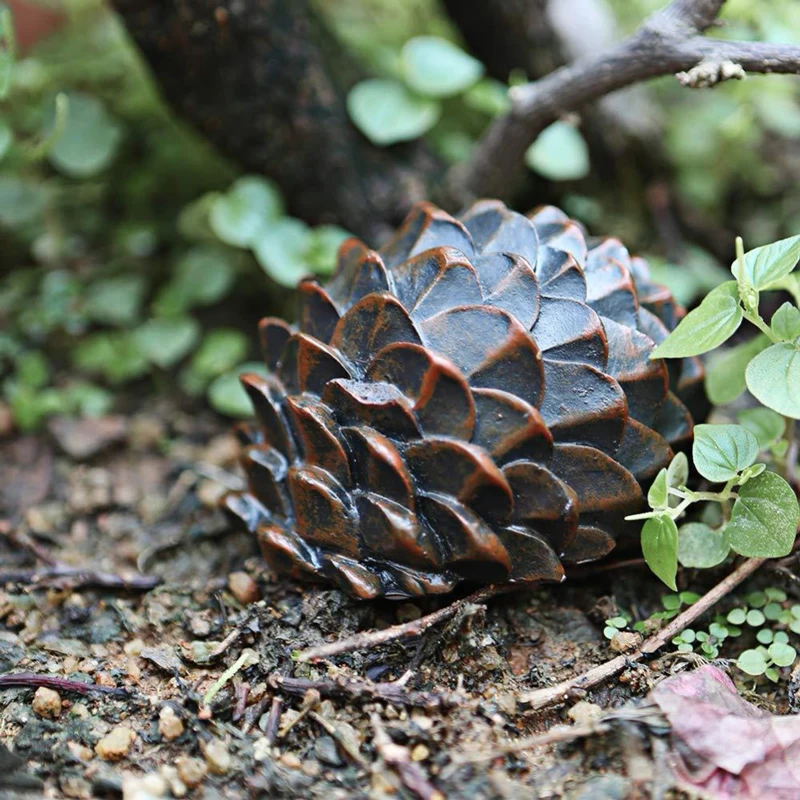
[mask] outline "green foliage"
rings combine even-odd
[[[678,531],[676,524],[670,516],[660,515],[651,518],[646,521],[642,529],[641,542],[643,554],[650,569],[668,586],[674,590],[677,589],[675,581],[677,569]]]
[[[743,318],[743,312],[738,301],[738,290],[736,281],[728,281],[713,289],[696,309],[687,314],[674,330],[652,353],[651,358],[669,358],[695,356],[712,350],[725,342],[738,328]]]
[[[713,402],[733,401],[746,389],[765,407],[743,410],[739,415],[740,424],[696,425],[691,457],[699,474],[712,483],[725,484],[720,491],[693,492],[680,482],[668,480],[668,470],[660,471],[647,494],[652,511],[629,518],[646,520],[642,533],[642,546],[647,563],[666,584],[673,587],[678,562],[686,567],[709,568],[721,563],[730,551],[749,557],[780,558],[791,551],[800,521],[800,509],[794,490],[781,475],[767,470],[767,463],[756,463],[760,452],[787,471],[795,466],[785,463],[789,441],[800,413],[800,310],[788,301],[774,314],[771,328],[759,315],[759,292],[792,285],[800,252],[800,237],[791,237],[746,253],[739,238],[737,242],[737,258],[731,269],[735,278],[714,289],[655,350],[651,357],[685,357],[707,352],[724,343],[746,318],[761,332],[759,337],[733,348],[712,364],[706,381]],[[714,527],[697,521],[683,525],[672,534],[672,526],[691,504],[702,500],[721,504],[723,522]],[[764,670],[770,668],[766,655]]]
[[[586,176],[590,169],[589,151],[585,141],[577,128],[568,122],[558,121],[544,129],[526,151],[525,158],[527,166],[542,176],[554,181],[575,180]]]
[[[433,36],[419,36],[408,41],[403,48],[401,55],[403,75],[408,87],[422,95],[437,98],[450,97],[461,93],[473,86],[483,73],[483,65],[458,47],[445,39]]]
[[[385,79],[370,79],[357,84],[348,94],[347,103],[348,111],[353,122],[375,145],[382,146],[415,139],[430,130],[437,122],[441,113],[441,106],[435,101],[415,94],[407,87],[398,81]]]
[[[48,155],[52,164],[66,175],[76,178],[87,178],[98,174],[111,164],[117,152],[122,136],[121,126],[106,110],[102,102],[93,96],[82,93],[73,92],[67,95],[67,105],[66,120],[62,130],[55,136]],[[52,120],[49,124],[50,131],[57,127],[55,107]]]

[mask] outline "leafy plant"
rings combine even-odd
[[[794,303],[783,303],[768,326],[759,313],[760,292],[784,288],[798,300],[796,263],[800,260],[800,235],[745,253],[741,238],[737,239],[737,258],[730,270],[735,278],[713,289],[694,311],[690,312],[650,356],[675,358],[699,355],[721,346],[746,319],[761,332],[756,345],[741,346],[725,363],[725,374],[712,374],[709,384],[711,399],[731,401],[746,388],[766,407],[741,412],[738,424],[696,425],[692,454],[696,472],[712,484],[724,484],[720,491],[695,491],[687,488],[688,460],[680,453],[657,475],[647,495],[651,511],[628,518],[645,520],[641,535],[644,557],[655,574],[675,590],[677,566],[708,568],[722,562],[731,551],[749,557],[781,557],[791,552],[800,519],[800,508],[794,491],[784,478],[756,459],[764,452],[775,464],[785,457],[800,411],[800,311]],[[715,528],[693,521],[678,528],[677,521],[696,502],[720,503],[723,523]],[[781,464],[786,471],[795,465]]]

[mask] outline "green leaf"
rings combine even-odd
[[[693,459],[696,468],[702,476],[715,483],[720,483],[728,481],[754,462],[759,452],[758,441],[752,432],[740,425],[724,424],[713,425],[701,424],[694,428]]]
[[[746,621],[747,624],[752,627],[760,627],[765,623],[766,619],[762,611],[756,609],[752,609],[747,612]]]
[[[800,419],[800,347],[787,343],[780,343],[771,346],[758,355],[751,361],[746,370],[746,381],[748,390],[764,405],[785,416]]]
[[[800,235],[784,239],[762,247],[757,248],[746,253],[744,257],[744,271],[742,275],[738,260],[733,263],[731,270],[737,280],[743,281],[758,290],[764,289],[771,283],[782,278],[791,273],[800,259]]]
[[[9,227],[16,228],[35,221],[43,214],[47,203],[48,195],[47,190],[40,182],[9,176],[0,176],[0,223]]]
[[[10,90],[14,65],[16,58],[16,41],[14,21],[11,10],[3,3],[0,7],[0,99],[5,99],[8,95]]]
[[[769,603],[764,606],[763,612],[766,618],[771,621],[776,621],[779,619],[783,612],[782,606],[778,603]]]
[[[711,568],[723,562],[729,553],[729,546],[725,529],[713,530],[709,526],[696,522],[692,522],[682,525],[679,530],[678,549],[678,560],[682,566],[689,568]]]
[[[727,340],[740,326],[744,314],[739,303],[738,287],[735,281],[728,281],[715,288],[708,294],[697,308],[687,314],[665,340],[654,349],[649,358],[671,358],[698,355],[714,349]]]
[[[756,638],[759,643],[763,645],[768,645],[772,643],[773,639],[773,631],[768,628],[762,628],[756,633]]]
[[[781,339],[788,342],[791,342],[800,337],[800,310],[790,302],[786,301],[774,314],[771,321],[771,327],[774,333]]]
[[[247,418],[253,415],[252,404],[241,384],[239,377],[244,372],[254,372],[260,374],[266,374],[265,366],[260,362],[253,362],[240,365],[236,370],[218,376],[211,384],[208,389],[208,398],[211,405],[215,410],[224,415],[236,418]]]
[[[48,155],[53,166],[69,176],[77,178],[86,178],[97,174],[110,165],[115,156],[122,137],[122,129],[118,122],[108,113],[100,100],[88,94],[69,92],[68,99],[66,125],[50,149]]]
[[[213,304],[226,295],[233,284],[235,277],[235,267],[232,260],[233,252],[219,245],[197,245],[180,256],[174,265],[172,280],[159,294],[154,304],[154,311],[161,316],[180,315],[192,307]]]
[[[137,343],[147,359],[152,363],[164,369],[171,367],[187,355],[197,342],[200,334],[200,325],[194,318],[188,317],[182,318],[156,318],[149,320],[137,329],[134,333]]]
[[[288,288],[294,288],[300,280],[309,273],[309,266],[307,262],[307,254],[312,244],[312,231],[305,223],[298,219],[287,217],[276,221],[261,229],[253,245],[256,258],[267,274],[279,284]]]
[[[676,584],[675,580],[677,571],[678,529],[671,517],[663,516],[647,519],[641,532],[641,544],[644,557],[651,570],[671,589],[676,590]]]
[[[460,93],[476,83],[485,70],[482,64],[453,43],[442,38],[434,36],[421,36],[410,39],[404,46],[401,55],[401,63],[405,80],[410,88],[423,95],[434,97],[449,97]]]
[[[248,347],[248,342],[246,336],[238,330],[230,329],[216,329],[207,334],[191,361],[190,369],[199,376],[210,379],[230,370],[245,357]]]
[[[773,642],[768,649],[769,656],[777,667],[787,667],[793,664],[797,656],[796,650],[790,645],[779,642]]]
[[[737,667],[748,675],[757,676],[764,674],[768,666],[767,662],[763,655],[760,651],[751,649],[743,651],[738,658],[736,662]]]
[[[78,368],[91,373],[101,374],[113,383],[122,383],[145,375],[149,370],[149,364],[134,338],[127,332],[101,333],[85,338],[77,345],[72,354],[73,360]]]
[[[651,485],[647,497],[648,503],[652,509],[660,509],[666,507],[668,498],[667,473],[667,468],[662,468]]]
[[[675,488],[685,485],[689,475],[689,467],[687,455],[682,452],[677,452],[667,468],[667,483],[668,487]]]
[[[590,172],[590,161],[588,148],[583,137],[576,127],[566,122],[558,121],[544,129],[528,148],[525,154],[525,161],[528,167],[544,177],[554,181],[573,180],[585,177]]]
[[[756,436],[761,450],[765,449],[771,444],[783,436],[786,425],[785,418],[768,408],[755,408],[742,411],[736,416],[739,422]]]
[[[746,619],[746,610],[739,608],[731,610],[728,614],[726,618],[728,622],[734,625],[741,625],[745,623]]]
[[[321,225],[314,228],[311,235],[310,244],[306,257],[309,268],[317,275],[331,275],[336,268],[338,248],[351,234],[345,230],[335,225]]]
[[[13,133],[11,129],[4,121],[0,121],[0,160],[3,159],[13,143]]]
[[[146,287],[143,275],[130,274],[98,281],[90,285],[86,296],[84,309],[89,318],[94,321],[116,326],[130,325],[138,319]]]
[[[508,93],[509,86],[501,82],[490,78],[486,78],[478,82],[464,93],[463,100],[468,107],[492,117],[505,113],[510,109],[511,103]]]
[[[705,388],[710,400],[716,405],[724,405],[730,403],[741,395],[746,389],[745,371],[751,359],[770,345],[770,339],[765,335],[759,334],[747,341],[710,356],[710,362],[707,367],[705,379]]]
[[[749,481],[739,489],[727,528],[728,539],[733,550],[743,556],[775,558],[787,555],[792,549],[800,516],[800,508],[793,490],[785,480],[773,472],[766,472]]]
[[[788,634],[784,631],[775,631],[774,634],[773,640],[780,643],[784,644],[788,644],[789,640]]]
[[[281,216],[283,212],[283,205],[280,193],[274,183],[257,176],[244,176],[236,181],[228,191],[216,199],[210,209],[209,220],[212,231],[226,244],[238,247],[248,247],[255,239],[259,231],[263,226]]]
[[[379,146],[415,139],[431,129],[439,119],[441,108],[437,101],[415,95],[399,82],[391,80],[371,79],[359,83],[350,90],[347,99],[348,112],[353,122],[368,139]]]
[[[738,481],[739,485],[741,486],[762,473],[766,470],[766,464],[762,463],[755,463],[741,471]]]

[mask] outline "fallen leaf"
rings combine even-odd
[[[665,679],[649,695],[667,718],[672,728],[671,767],[682,783],[702,790],[710,797],[720,800],[796,800],[800,795],[800,715],[778,716],[758,708],[741,698],[729,677],[717,667],[706,665],[696,670]]]

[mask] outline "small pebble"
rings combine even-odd
[[[159,715],[159,720],[158,729],[163,738],[169,741],[176,739],[183,733],[184,729],[182,721],[176,714],[173,708],[167,705],[162,708]]]
[[[134,732],[130,729],[124,726],[117,726],[109,733],[98,741],[95,747],[95,751],[98,756],[104,760],[113,761],[119,760],[125,757],[128,753],[135,738]]]
[[[605,714],[605,711],[599,706],[593,703],[582,700],[575,703],[568,711],[568,717],[574,722],[579,725],[589,725],[595,722]]]
[[[70,740],[71,741],[67,741],[67,747],[73,757],[82,762],[87,762],[94,758],[94,752],[88,747],[78,742]]]
[[[58,692],[45,687],[39,687],[35,692],[32,704],[33,711],[39,716],[51,719],[57,718],[61,714],[62,708],[62,701]]]
[[[418,744],[411,750],[411,759],[417,762],[426,760],[430,754],[428,747],[423,744]]]
[[[153,773],[148,775],[140,776],[127,775],[123,778],[122,789],[122,794],[123,800],[152,800],[152,798],[158,798],[167,796],[169,788],[166,781],[158,774]]]
[[[302,763],[299,757],[292,753],[286,753],[281,756],[280,760],[283,765],[290,769],[298,769],[301,767]]]
[[[238,571],[229,574],[228,579],[228,588],[239,603],[246,604],[256,602],[260,597],[260,593],[254,580],[245,572]]]
[[[179,778],[188,788],[193,788],[199,785],[204,779],[207,773],[207,766],[203,761],[197,758],[182,756],[177,758],[175,764]]]
[[[135,638],[128,642],[124,646],[124,651],[127,655],[136,656],[140,655],[145,646],[145,642],[139,638]]]
[[[220,483],[207,479],[200,482],[196,490],[197,497],[204,507],[213,509],[217,507],[224,494],[228,491],[226,487]]]
[[[642,642],[642,638],[639,633],[626,631],[617,631],[611,640],[609,645],[611,650],[618,653],[628,652],[636,648]]]
[[[336,767],[341,766],[343,762],[340,756],[335,741],[329,736],[319,736],[314,743],[314,750],[315,754],[320,761],[330,766]]]
[[[230,770],[232,759],[228,749],[225,743],[218,739],[213,739],[201,747],[209,770],[212,774],[219,775],[224,775]]]

